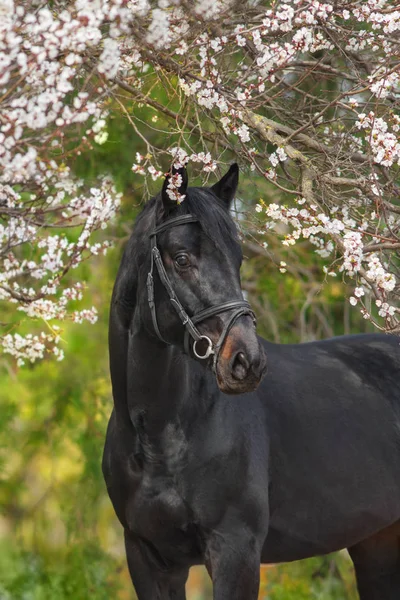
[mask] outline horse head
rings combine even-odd
[[[160,342],[179,347],[193,358],[213,368],[219,388],[225,393],[236,394],[252,391],[258,386],[266,370],[266,359],[255,330],[255,318],[250,306],[243,298],[240,281],[240,270],[242,255],[236,228],[229,211],[238,183],[238,166],[234,164],[219,182],[209,188],[189,187],[185,168],[174,170],[167,176],[161,192],[152,202],[152,210],[145,210],[137,225],[137,252],[142,255],[141,272],[138,300],[142,322],[149,334],[157,338]],[[176,197],[184,199],[179,205],[176,201]]]

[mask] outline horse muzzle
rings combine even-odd
[[[259,342],[253,325],[249,323],[249,317],[242,317],[231,329],[220,351],[216,367],[216,376],[218,385],[221,391],[227,394],[238,394],[251,392],[255,390],[258,386],[266,372],[267,366],[266,356],[262,347]]]

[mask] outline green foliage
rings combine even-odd
[[[2,475],[0,483],[0,497],[3,529],[7,532],[0,553],[0,597],[25,600],[81,599],[93,598],[100,600],[116,597],[122,580],[114,575],[121,568],[122,556],[110,556],[106,544],[99,544],[101,537],[108,538],[108,529],[113,518],[106,496],[100,464],[106,424],[111,408],[110,384],[107,375],[106,333],[107,304],[112,278],[106,277],[109,262],[92,263],[90,300],[104,298],[99,304],[100,320],[98,325],[70,326],[63,334],[67,359],[61,363],[49,360],[33,367],[16,372],[3,368],[0,384],[2,403],[0,430]]]
[[[64,600],[68,599],[83,600],[90,598],[97,600],[108,600],[117,596],[121,584],[115,576],[115,568],[108,555],[94,542],[84,542],[67,548],[62,552],[58,552],[50,556],[45,556],[36,552],[23,550],[17,546],[10,547],[9,543],[0,546],[0,597],[4,600]]]
[[[78,176],[88,181],[92,181],[101,174],[110,174],[119,190],[127,191],[134,186],[135,180],[131,169],[135,154],[138,150],[138,141],[129,125],[127,118],[117,112],[109,120],[107,125],[108,139],[104,144],[100,145],[94,143],[94,151],[83,152],[76,160],[74,166],[74,170]]]
[[[262,574],[261,581],[260,600],[356,600],[357,596],[355,588],[355,583],[350,560],[346,555],[339,554],[314,558],[303,561],[270,567],[266,567]]]

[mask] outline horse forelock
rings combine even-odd
[[[208,188],[188,188],[186,197],[181,206],[186,202],[186,212],[192,214],[198,218],[204,232],[212,240],[216,247],[224,250],[223,245],[234,251],[238,246],[238,238],[236,225],[223,202]]]
[[[134,232],[137,244],[137,252],[142,256],[148,252],[150,247],[148,243],[150,234],[156,226],[169,219],[186,214],[191,214],[198,218],[203,231],[217,248],[234,256],[240,253],[240,249],[236,225],[223,202],[208,188],[191,187],[186,190],[185,198],[167,217],[163,214],[160,194],[152,198],[145,206],[136,221]]]

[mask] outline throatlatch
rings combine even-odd
[[[214,307],[207,308],[190,317],[187,313],[176,295],[166,271],[157,244],[156,235],[171,227],[189,223],[200,222],[194,215],[186,214],[169,220],[156,227],[150,235],[151,247],[151,262],[147,280],[148,301],[154,329],[158,338],[165,343],[170,344],[161,336],[157,320],[154,292],[153,268],[155,264],[161,281],[168,294],[171,303],[178,315],[185,329],[184,345],[186,353],[190,355],[190,338],[193,339],[192,351],[197,358],[204,360],[213,355],[213,369],[217,366],[219,352],[231,328],[239,317],[246,315],[250,315],[256,324],[256,317],[248,302],[244,300],[235,300],[222,303]],[[196,327],[196,324],[210,317],[231,310],[235,310],[225,325],[218,341],[214,347],[212,341],[208,336],[202,335]],[[199,342],[207,342],[207,347],[203,354],[198,346]]]

